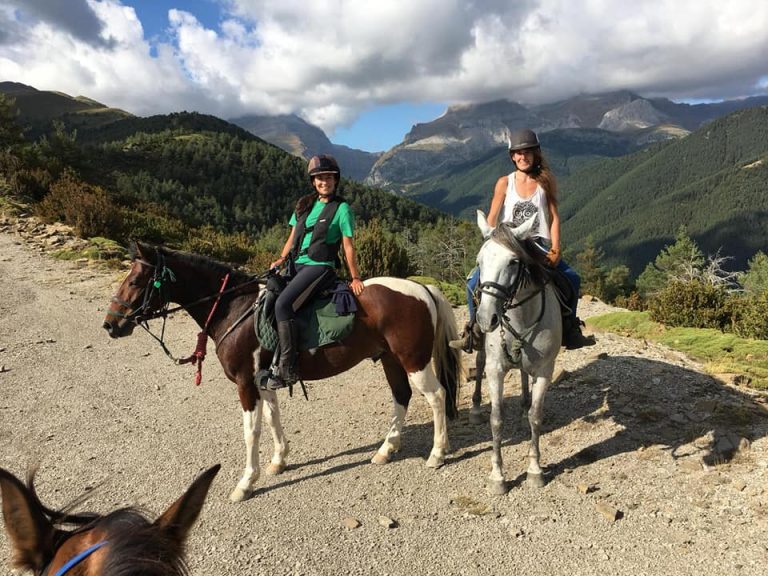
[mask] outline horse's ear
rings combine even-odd
[[[149,244],[134,239],[133,243],[135,247],[135,252],[136,256],[142,259],[147,261],[151,261],[150,258],[153,258],[154,252],[153,247]]]
[[[534,235],[536,233],[533,229],[536,220],[535,216],[529,218],[517,227],[512,229],[512,234],[519,240],[524,240]]]
[[[14,554],[14,564],[19,567],[31,570],[36,573],[40,573],[53,555],[55,530],[50,521],[44,512],[41,504],[25,485],[13,475],[0,467],[0,492],[2,496],[2,509],[5,525]]]
[[[493,229],[488,223],[485,215],[483,211],[477,209],[477,224],[482,234],[483,238],[488,238]]]
[[[155,521],[154,525],[164,530],[171,540],[181,547],[185,540],[192,526],[198,518],[211,484],[222,465],[217,464],[206,471],[197,478],[180,498],[173,504]]]

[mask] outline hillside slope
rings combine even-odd
[[[578,248],[586,237],[591,236],[605,251],[610,260],[627,263],[636,274],[666,245],[671,244],[680,225],[685,225],[689,233],[706,253],[713,253],[722,247],[722,254],[735,257],[732,265],[737,269],[744,269],[746,260],[768,245],[768,190],[768,107],[759,107],[736,112],[709,124],[686,138],[652,146],[627,157],[597,162],[588,169],[576,172],[562,182],[561,213],[565,238],[571,248]]]

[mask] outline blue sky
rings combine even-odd
[[[228,119],[249,114],[296,114],[323,129],[333,142],[370,151],[386,150],[400,142],[413,124],[435,119],[449,106],[507,98],[525,104],[543,104],[579,94],[626,89],[645,96],[659,96],[681,101],[712,101],[767,93],[768,85],[768,3],[763,0],[644,0],[628,3],[606,0],[356,0],[0,0],[0,80],[21,82],[42,89],[87,96],[142,116],[191,109]]]

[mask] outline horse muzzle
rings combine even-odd
[[[121,323],[114,320],[113,321],[109,315],[103,323],[102,327],[106,330],[109,336],[114,339],[131,335],[136,325],[132,322],[125,321]]]
[[[500,313],[493,307],[489,310],[482,307],[477,309],[476,320],[482,332],[487,333],[495,331],[498,327],[500,323]]]

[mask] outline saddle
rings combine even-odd
[[[320,292],[297,311],[296,319],[299,337],[298,350],[311,350],[340,341],[351,333],[357,308],[354,297],[345,281],[336,281],[334,285]],[[273,281],[270,279],[265,290],[255,304],[254,325],[257,337],[263,348],[270,351],[275,351],[279,344],[274,315],[274,303],[285,284],[285,279]]]
[[[572,312],[569,305],[574,296],[574,290],[572,285],[568,278],[562,271],[549,267],[545,269],[548,279],[554,288],[558,300],[560,304],[561,312],[563,316],[570,316]]]

